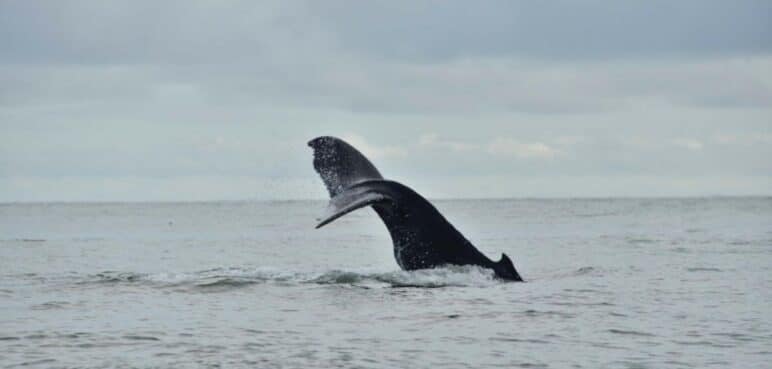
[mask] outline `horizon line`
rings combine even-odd
[[[672,199],[707,199],[772,198],[772,194],[727,195],[719,194],[711,195],[695,195],[631,196],[549,196],[497,197],[448,197],[426,198],[431,201],[486,201],[517,200],[636,200],[659,199],[663,200]],[[0,205],[49,204],[170,204],[193,203],[240,203],[244,202],[265,203],[308,202],[322,202],[330,200],[325,198],[289,198],[285,199],[219,199],[197,200],[44,200],[0,201]]]

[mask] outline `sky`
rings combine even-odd
[[[319,135],[340,136],[368,155],[384,176],[409,185],[429,198],[735,196],[772,194],[772,2],[765,0],[618,1],[614,0],[502,1],[42,1],[0,0],[0,202],[51,201],[176,201],[322,199],[327,193],[312,167],[307,141]]]

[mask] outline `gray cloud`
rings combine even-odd
[[[416,2],[406,1],[372,2],[340,1],[312,3],[343,39],[345,45],[361,52],[388,58],[430,60],[450,58],[464,58],[470,55],[527,57],[541,59],[686,57],[699,56],[726,56],[768,53],[772,47],[772,5],[767,1],[732,1],[710,0],[626,2],[612,1],[565,1],[544,2],[522,1],[468,1]]]
[[[771,7],[767,1],[715,2],[469,2],[174,2],[6,2],[0,2],[0,173],[0,200],[273,198],[324,197],[310,166],[305,140],[324,133],[346,137],[371,155],[382,170],[435,196],[641,195],[769,193],[772,101]]]
[[[76,0],[64,3],[56,1],[7,1],[0,4],[0,31],[4,36],[0,56],[7,62],[30,63],[99,63],[103,64],[158,63],[187,64],[256,62],[270,64],[272,59],[303,55],[316,55],[321,62],[332,53],[360,53],[371,59],[384,57],[394,60],[438,60],[470,57],[509,57],[564,60],[620,58],[645,59],[668,57],[726,57],[768,54],[772,48],[772,4],[763,0],[745,0],[735,1],[707,0],[628,2],[602,1],[557,1],[543,2],[521,1],[390,1],[376,2],[342,1],[309,2],[295,1],[165,1],[161,3],[129,1],[95,2]]]
[[[0,51],[3,61],[19,63],[118,64],[196,64],[242,62],[268,59],[282,52],[291,52],[299,47],[320,48],[325,46],[323,32],[313,26],[313,17],[308,14],[302,3],[275,1],[254,2],[250,1],[167,1],[160,3],[141,1],[115,1],[95,3],[87,0],[76,0],[68,2],[48,1],[35,2],[7,1],[0,4],[0,32],[5,35]]]

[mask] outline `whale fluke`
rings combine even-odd
[[[395,259],[401,268],[407,270],[423,269],[449,265],[474,265],[492,269],[497,277],[513,281],[523,281],[508,256],[503,253],[499,262],[494,262],[477,250],[430,202],[408,187],[397,182],[384,179],[372,163],[354,147],[335,137],[325,136],[311,140],[308,144],[314,151],[314,167],[321,177],[331,197],[325,213],[320,219],[316,228],[323,227],[344,215],[357,209],[368,206],[373,208],[386,225],[393,242]]]
[[[331,136],[323,136],[311,140],[308,144],[314,151],[314,167],[321,177],[331,197],[335,196],[355,183],[370,179],[384,179],[372,163],[356,149],[344,141]]]
[[[496,264],[496,274],[503,278],[518,281],[522,281],[522,278],[519,274],[515,268],[513,263],[509,257],[503,252],[501,258]]]
[[[331,198],[324,215],[319,219],[319,223],[316,227],[317,229],[354,210],[381,202],[381,203],[392,200],[384,194],[372,191],[368,187],[358,186],[342,192]]]

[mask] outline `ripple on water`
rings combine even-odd
[[[70,304],[69,302],[65,301],[49,301],[51,302],[47,302],[29,307],[33,310],[51,310],[62,309],[67,308]]]
[[[690,267],[692,268],[687,268],[685,269],[689,272],[721,272],[724,270],[718,269],[720,268],[708,267]]]
[[[578,269],[574,272],[574,275],[581,275],[590,274],[596,271],[597,270],[593,267],[589,266],[585,266]]]
[[[604,272],[602,269],[591,266],[585,266],[577,269],[572,270],[568,271],[562,271],[554,274],[548,277],[550,279],[559,279],[572,278],[582,276],[600,276],[604,274]]]
[[[640,245],[651,244],[659,242],[659,240],[654,239],[650,238],[640,237],[631,237],[626,239],[626,241],[630,244],[636,245]]]
[[[98,273],[87,279],[81,282],[82,284],[99,283],[119,283],[136,282],[140,281],[145,280],[148,275],[147,274],[127,272],[107,271],[103,271],[105,272]]]
[[[609,307],[616,306],[614,303],[603,301],[599,302],[553,302],[549,303],[550,305],[561,306],[602,306]]]
[[[343,271],[333,270],[334,271],[327,272],[315,278],[313,278],[308,282],[320,284],[352,284],[357,283],[362,281],[365,275],[359,273]]]
[[[754,337],[746,334],[738,333],[715,333],[711,334],[714,336],[723,337],[729,338],[736,341],[747,342],[751,342],[756,340],[758,339]]]
[[[254,280],[256,279],[229,277],[222,277],[220,278],[209,278],[196,282],[193,287],[203,290],[212,292],[217,291],[221,291],[244,287],[265,282],[261,279]]]
[[[506,282],[495,279],[491,270],[473,266],[450,266],[442,268],[412,271],[374,272],[333,270],[318,272],[295,272],[264,268],[221,268],[189,273],[167,273],[153,274],[107,271],[79,278],[78,285],[124,284],[149,285],[160,288],[173,288],[193,291],[210,292],[218,292],[247,287],[256,284],[271,283],[288,286],[301,284],[322,285],[345,285],[369,288],[374,287],[395,287],[399,288],[410,287],[424,288],[476,286],[480,287],[498,285]]]
[[[48,358],[44,358],[46,359],[41,359],[30,361],[26,361],[13,365],[8,366],[8,368],[23,367],[32,367],[42,365],[51,364],[57,362],[57,360]]]
[[[523,314],[530,317],[548,317],[571,318],[575,318],[576,316],[575,314],[558,311],[546,310],[548,311],[542,311],[531,309],[523,311]]]
[[[546,364],[540,363],[518,363],[514,364],[515,367],[524,368],[528,368],[537,369],[542,368],[546,368],[550,367]]]
[[[686,346],[704,346],[718,348],[731,348],[736,347],[736,345],[728,344],[722,344],[707,340],[686,341],[680,340],[673,340],[672,342],[679,345]]]
[[[675,247],[669,250],[672,252],[677,253],[693,253],[691,252],[693,251],[688,248],[681,246],[677,247]]]
[[[137,341],[160,341],[160,339],[156,337],[152,336],[131,335],[124,335],[123,338],[128,340]]]
[[[546,340],[536,339],[523,338],[507,336],[497,336],[488,338],[491,341],[496,341],[513,342],[522,343],[543,344],[550,344],[551,342]]]
[[[611,329],[608,330],[609,334],[610,333],[621,335],[635,336],[648,337],[654,337],[655,335],[653,334],[641,331],[633,330]]]

